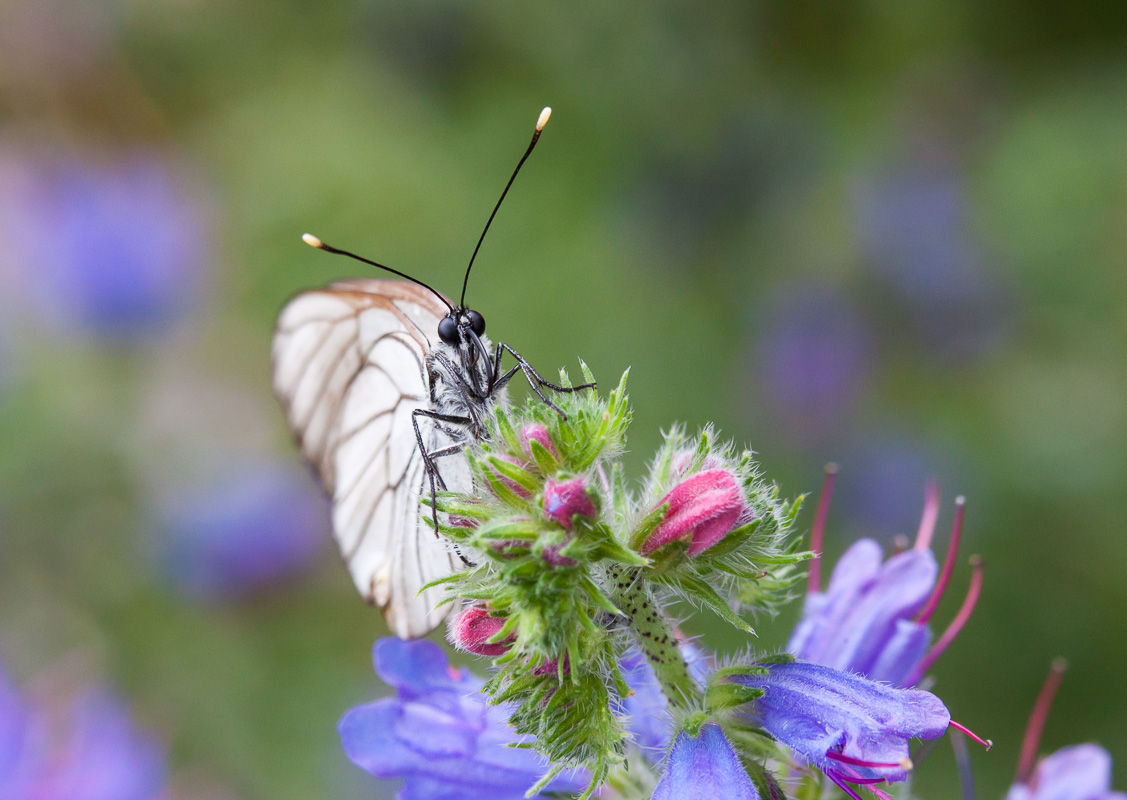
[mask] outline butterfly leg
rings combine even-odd
[[[460,444],[441,449],[433,452],[428,452],[418,423],[418,417],[422,416],[441,422],[466,425],[471,422],[470,418],[443,414],[425,409],[418,408],[412,411],[412,423],[416,437],[418,448],[427,474],[431,492],[432,522],[436,539],[439,535],[437,515],[437,491],[440,486],[444,491],[446,487],[433,459],[459,452],[464,449],[464,445]]]
[[[564,412],[543,394],[540,387],[546,387],[557,392],[574,392],[584,389],[597,387],[594,382],[586,383],[572,387],[559,386],[544,379],[531,365],[527,360],[507,344],[503,343],[497,343],[494,362],[499,365],[502,353],[506,351],[511,354],[518,363],[500,377],[496,383],[497,387],[504,386],[515,374],[519,370],[523,373],[532,389],[543,402],[566,419]]]

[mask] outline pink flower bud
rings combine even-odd
[[[450,628],[450,636],[454,645],[460,649],[480,655],[492,657],[503,655],[513,643],[515,636],[511,636],[501,642],[488,641],[499,632],[506,622],[505,617],[491,616],[488,608],[481,605],[474,605],[465,609],[455,618]]]
[[[530,424],[524,426],[521,430],[519,436],[522,448],[531,458],[531,448],[530,443],[533,439],[546,448],[554,456],[559,460],[559,454],[555,447],[545,426],[541,424]]]
[[[585,488],[585,481],[581,476],[560,482],[550,480],[546,482],[544,493],[544,512],[567,530],[572,529],[572,518],[576,515],[595,517],[597,512]]]
[[[659,502],[670,506],[664,519],[643,543],[641,550],[644,556],[673,541],[689,539],[688,555],[697,555],[715,544],[735,528],[745,508],[744,494],[738,478],[729,470],[715,469],[697,473],[678,484]]]

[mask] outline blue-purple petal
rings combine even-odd
[[[667,761],[664,773],[651,800],[681,800],[686,797],[703,800],[759,800],[759,794],[719,725],[710,723],[702,727],[697,737],[693,737],[683,730],[678,733]]]
[[[396,689],[398,696],[353,708],[342,717],[338,728],[344,751],[355,764],[381,778],[405,778],[400,800],[430,800],[484,796],[501,800],[523,798],[526,791],[548,770],[548,766],[532,749],[510,746],[525,741],[508,726],[508,709],[489,705],[479,690],[482,683],[467,671],[451,668],[442,649],[431,642],[385,638],[376,643],[373,654],[377,673]],[[586,776],[570,773],[551,782],[549,790],[576,791],[586,784]]]
[[[732,679],[745,685],[764,690],[764,695],[752,703],[749,713],[754,722],[780,741],[824,771],[842,772],[841,764],[826,755],[831,750],[855,759],[886,763],[899,763],[908,757],[908,741],[913,738],[931,739],[943,735],[950,721],[949,712],[940,700],[929,692],[913,689],[899,689],[817,664],[793,662],[768,665],[766,674],[741,675]],[[906,773],[902,768],[872,769],[852,766],[851,771],[860,777],[879,777],[894,781],[904,780]]]
[[[667,709],[667,702],[652,668],[642,653],[636,649],[628,653],[620,662],[620,669],[633,694],[622,701],[622,706],[626,719],[626,727],[634,743],[656,761],[667,747],[672,725]]]
[[[895,623],[892,635],[887,638],[886,643],[866,676],[873,680],[886,682],[897,687],[907,687],[906,682],[925,655],[930,645],[931,633],[928,626],[908,619],[898,619]]]
[[[925,626],[904,627],[922,607],[935,585],[938,568],[931,550],[907,550],[881,563],[882,555],[879,545],[871,539],[861,539],[848,549],[836,565],[826,593],[812,593],[807,598],[803,617],[788,642],[788,651],[800,659],[843,670],[857,672],[873,679],[890,681],[898,685],[911,673],[916,663],[907,660],[914,653],[917,662],[925,653],[930,635]]]
[[[1046,757],[1039,763],[1030,785],[1016,784],[1009,791],[1006,800],[1123,800],[1127,795],[1111,791],[1111,757],[1103,748],[1093,744],[1082,744],[1063,748]]]

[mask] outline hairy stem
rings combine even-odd
[[[613,565],[606,568],[614,603],[628,616],[632,630],[638,643],[654,671],[664,695],[673,707],[691,708],[699,697],[700,691],[690,674],[669,621],[654,601],[638,569]]]

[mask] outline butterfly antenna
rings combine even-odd
[[[465,307],[464,299],[469,277],[474,261],[489,228],[506,195],[523,165],[533,150],[551,114],[551,107],[545,107],[540,114],[531,141],[508,181],[483,230],[476,245],[466,270],[459,306],[461,308]]]
[[[348,251],[330,246],[314,235],[305,232],[301,238],[307,245],[327,252],[346,256],[394,274],[423,287],[431,292],[448,307],[449,311],[454,311],[453,307],[445,297],[432,287],[420,280],[404,273]]]

